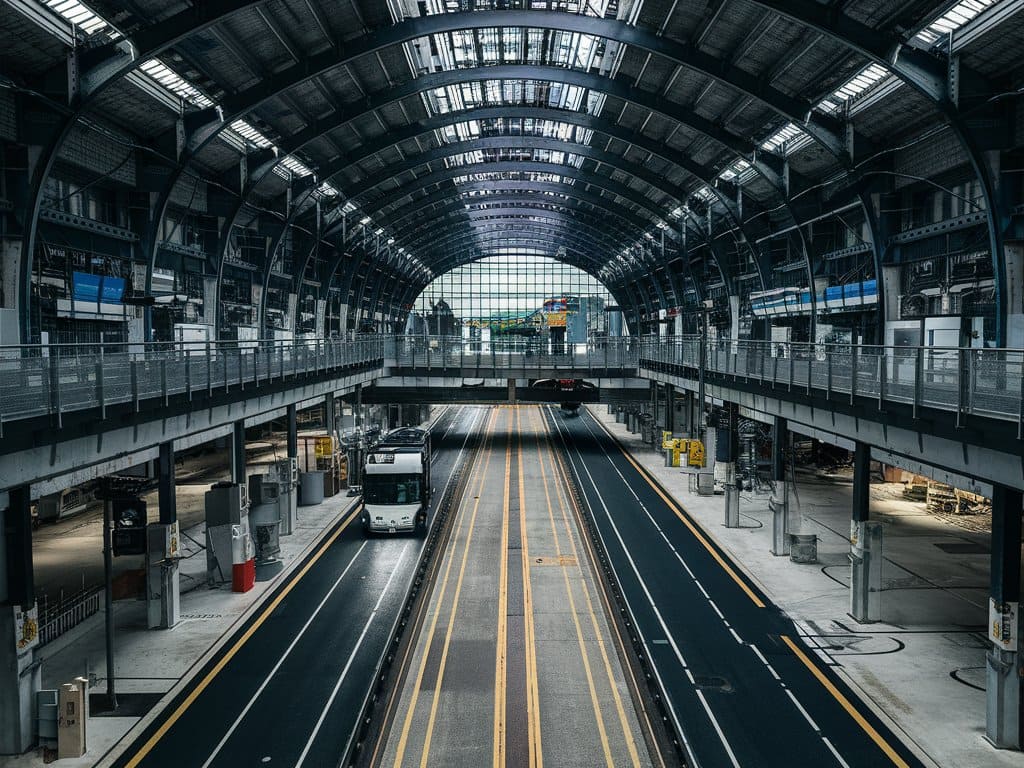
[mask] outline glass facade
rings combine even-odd
[[[566,328],[572,341],[582,341],[607,334],[608,323],[604,307],[615,303],[605,286],[595,278],[578,268],[529,249],[499,249],[498,253],[459,267],[438,277],[428,285],[416,300],[415,312],[428,319],[440,301],[450,307],[463,337],[476,336],[479,329],[489,335],[533,336],[551,332],[552,328]]]

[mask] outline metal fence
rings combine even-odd
[[[47,414],[59,416],[70,411],[99,407],[104,415],[106,406],[161,397],[165,403],[170,396],[259,386],[264,383],[377,362],[383,359],[384,341],[376,336],[350,340],[320,340],[247,342],[193,342],[158,344],[55,345],[0,346],[0,422]]]
[[[704,343],[705,370],[764,383],[771,388],[822,392],[826,397],[869,398],[877,400],[880,407],[889,402],[956,412],[958,421],[968,413],[1020,422],[1024,413],[1024,350],[975,348],[908,347],[720,340]],[[699,368],[702,354],[700,337],[675,337],[644,340],[640,342],[642,367],[645,361]]]
[[[969,348],[908,347],[720,340],[702,342],[701,337],[613,338],[579,344],[528,339],[468,340],[455,337],[365,336],[354,339],[244,342],[193,342],[158,344],[50,345],[0,347],[0,425],[20,418],[50,414],[58,416],[69,411],[98,407],[103,416],[108,405],[161,398],[165,403],[170,396],[256,387],[262,384],[348,367],[371,365],[386,360],[389,365],[457,376],[551,375],[572,378],[627,372],[632,376],[650,365],[669,364],[699,368],[702,358],[708,371],[761,382],[769,387],[823,392],[826,397],[876,398],[880,406],[892,402],[956,412],[958,421],[971,413],[1024,423],[1024,350]]]
[[[91,616],[99,611],[102,588],[87,589],[52,606],[45,604],[40,608],[39,630],[40,644],[45,645],[81,623]]]
[[[588,375],[592,372],[628,370],[634,373],[639,360],[637,340],[630,338],[614,338],[586,343],[575,343],[533,339],[468,340],[457,337],[398,336],[389,338],[387,346],[388,363],[405,368],[413,368],[442,374],[502,377],[510,371],[534,372],[538,374],[557,372],[566,374],[566,378]]]

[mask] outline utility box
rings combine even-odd
[[[58,759],[77,758],[83,756],[86,750],[86,734],[85,687],[77,682],[62,685],[58,694],[58,718],[57,725]]]
[[[181,557],[178,521],[169,524],[151,523],[147,528],[147,555],[146,559],[147,591],[147,619],[149,628],[172,628],[178,623],[180,616],[180,581],[178,563]]]
[[[246,484],[216,483],[205,495],[207,560],[208,582],[213,583],[234,582],[233,574],[236,555],[243,556],[252,550],[251,539],[247,551],[240,538],[249,536],[249,503]],[[244,564],[249,558],[245,557]]]

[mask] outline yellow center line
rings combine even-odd
[[[782,639],[796,656],[803,663],[864,731],[890,759],[894,765],[904,768],[909,768],[908,764],[904,761],[898,753],[864,717],[849,700],[799,647],[790,637],[783,635]]]
[[[180,718],[245,644],[263,624],[291,591],[358,515],[361,506],[357,505],[349,516],[342,524],[321,546],[309,561],[267,606],[255,621],[204,677],[199,683],[126,764],[126,768],[135,768],[147,756],[166,733]]]
[[[385,724],[390,723],[394,710],[402,695],[401,686],[395,685],[389,695],[383,718]],[[382,748],[386,748],[386,738],[389,734],[386,726],[378,732],[374,749],[367,765],[375,766],[379,764],[378,760]],[[400,681],[405,679],[406,672],[412,661],[415,649],[415,643],[410,643],[406,648],[395,679]],[[414,639],[419,636],[420,620],[424,617],[428,600],[421,599],[416,612],[417,616],[413,623]],[[443,558],[439,555],[433,561],[428,579],[436,576],[440,569]],[[473,458],[468,460],[469,470],[466,487],[471,484],[474,475],[475,453]],[[481,421],[487,422],[475,413],[470,423],[470,432],[474,431]]]
[[[506,726],[507,657],[508,568],[507,569],[510,506],[511,453],[511,415],[507,435],[507,443],[503,498],[502,528],[499,555],[499,579],[496,650],[492,763],[495,768],[501,768],[505,765],[506,755],[505,730]]]
[[[530,581],[530,567],[526,515],[526,499],[522,449],[521,406],[516,408],[517,453],[520,518],[521,556],[523,584],[525,643],[527,674],[527,709],[530,756],[530,765],[534,768],[543,768],[543,755],[540,721],[539,689],[536,662],[536,649],[533,612],[532,589]]]
[[[578,615],[567,568],[562,568],[565,589],[576,632],[579,649],[584,667],[593,709],[606,765],[610,768],[614,768],[614,760],[612,755],[602,712],[591,667],[590,660]],[[555,554],[560,558],[562,554],[561,545],[549,492],[549,483],[541,443],[538,438],[536,445],[549,520],[555,548]],[[539,438],[541,433],[537,420],[538,413],[535,409],[531,414],[535,437]],[[572,555],[578,559],[577,553],[570,534],[568,539],[572,545]],[[598,643],[603,645],[599,630],[597,636]],[[552,480],[556,479],[553,471]],[[613,692],[616,687],[612,684]]]
[[[444,640],[439,668],[430,710],[420,762],[421,768],[427,768],[433,731],[435,724],[451,641],[457,616],[461,593],[474,531],[492,453],[489,449],[480,478],[480,485],[475,498],[467,535],[463,547],[463,553]]]
[[[614,677],[612,666],[599,625],[587,581],[583,578],[582,587],[592,628],[598,640],[598,646],[616,709],[619,722],[623,732],[632,765],[639,768],[640,764],[640,757],[633,733],[628,721],[624,704]],[[567,497],[568,477],[560,458],[556,467],[556,456],[549,429],[545,422],[545,435],[547,440],[553,476],[560,471],[563,483],[556,483],[556,497],[558,501],[564,528],[571,547],[572,555],[581,563],[576,542],[568,515],[568,507],[571,502]]]
[[[420,690],[424,676],[431,646],[440,614],[440,609],[445,596],[454,559],[454,554],[449,555],[428,634],[401,732],[397,746],[394,766],[398,768],[402,765]],[[474,461],[466,487],[471,492],[473,483],[479,471],[490,451],[489,441],[496,413],[492,412],[484,429],[484,443]],[[465,517],[465,505],[460,503],[458,520],[451,543],[454,552],[459,528]]]
[[[641,476],[691,532],[698,541],[711,555],[719,565],[733,580],[758,608],[764,608],[765,604],[753,590],[711,544],[697,525],[684,514],[671,497],[667,495],[644,468],[636,462],[626,449],[611,433],[598,418],[593,420],[610,436],[629,463],[634,467]]]

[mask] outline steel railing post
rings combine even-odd
[[[912,412],[912,417],[915,419],[919,418],[919,411],[922,403],[923,395],[924,373],[924,351],[923,347],[918,347],[915,354],[914,389]]]
[[[130,361],[130,379],[132,395],[133,405],[135,412],[139,412],[139,404],[140,400],[139,391],[138,362],[134,357]]]
[[[849,402],[852,406],[855,401],[858,367],[858,345],[851,344],[850,361],[851,368]]]
[[[832,359],[833,353],[826,348],[825,356],[826,360],[826,400],[830,400],[832,392]]]
[[[105,419],[106,415],[104,385],[104,372],[103,349],[101,345],[100,350],[100,358],[96,365],[96,394],[100,411],[100,415],[101,419]]]
[[[50,365],[50,373],[52,404],[53,411],[57,418],[57,423],[58,427],[62,426],[60,379],[60,347],[57,345],[53,347],[53,351],[49,357]]]
[[[187,351],[185,353],[185,368],[186,390],[188,400],[192,401],[192,384],[191,361],[191,353]]]
[[[887,355],[884,347],[882,353],[878,357],[879,362],[877,368],[879,380],[878,395],[878,412],[884,412],[884,403],[886,390],[887,368]]]
[[[211,345],[208,340],[206,343],[206,370],[207,392],[208,397],[212,395],[212,364]]]
[[[967,385],[968,377],[966,369],[967,364],[967,350],[963,348],[958,349],[957,376],[958,404],[957,402],[956,426],[959,428],[964,426],[965,421],[964,417],[968,400]]]
[[[167,359],[162,357],[160,362],[161,380],[161,386],[163,403],[166,407],[168,404],[168,391],[167,368]]]

